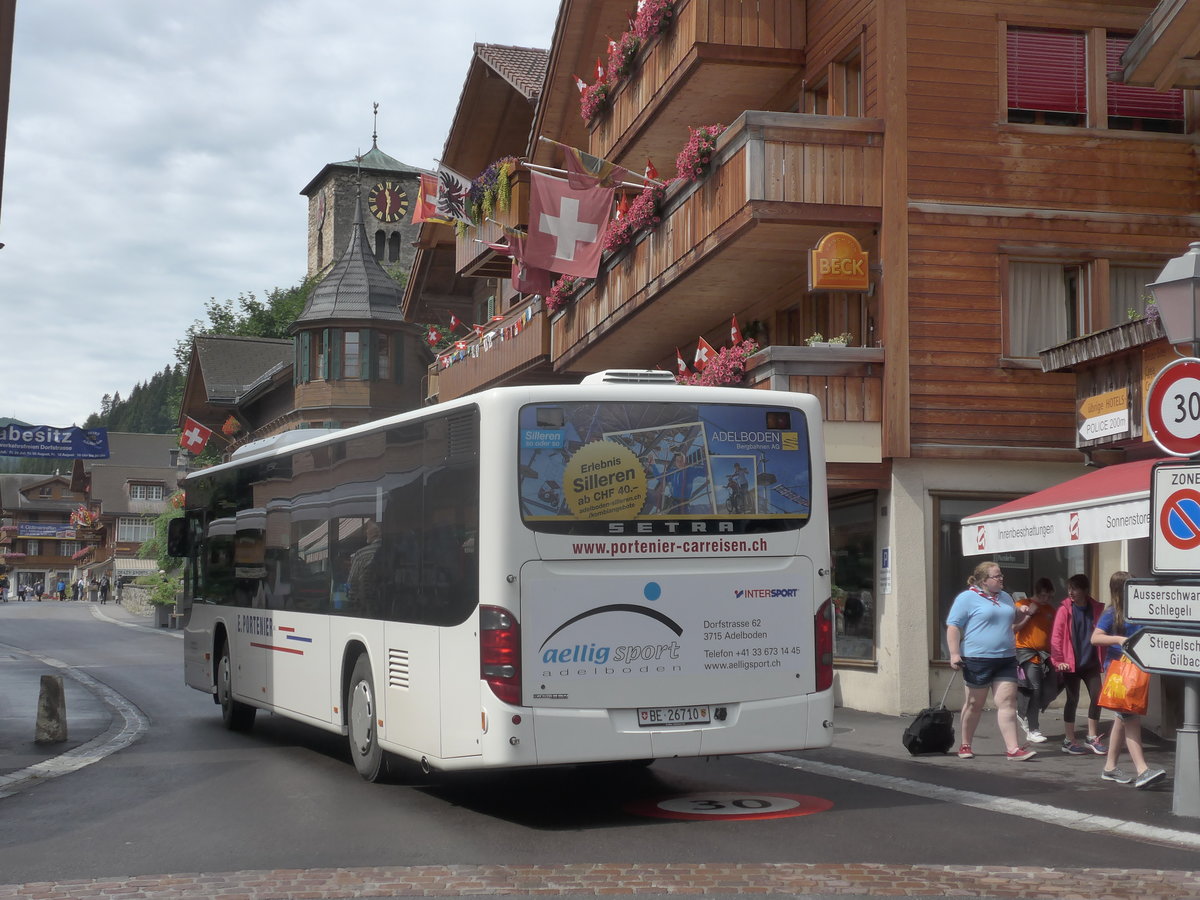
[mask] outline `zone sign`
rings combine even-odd
[[[1200,359],[1184,358],[1169,363],[1158,373],[1149,390],[1146,403],[1147,418],[1152,437],[1157,445],[1168,454],[1184,457],[1200,454]]]
[[[1154,466],[1151,482],[1151,528],[1152,544],[1151,569],[1156,574],[1200,574],[1200,463],[1161,463]]]

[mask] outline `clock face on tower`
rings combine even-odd
[[[378,183],[371,189],[368,195],[368,201],[370,212],[379,220],[386,223],[393,223],[404,217],[408,210],[409,200],[402,186],[398,183],[387,181]]]

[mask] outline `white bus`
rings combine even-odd
[[[230,461],[187,476],[185,516],[171,524],[172,553],[186,557],[184,604],[186,683],[213,695],[229,728],[247,729],[259,708],[347,736],[355,767],[369,781],[386,776],[389,757],[407,758],[429,771],[648,760],[828,746],[832,738],[832,642],[827,505],[820,408],[812,396],[768,391],[678,386],[660,372],[593,375],[578,385],[500,388],[352,428],[318,434],[295,432],[245,448]]]

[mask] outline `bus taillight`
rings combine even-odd
[[[521,695],[520,630],[519,624],[511,613],[499,607],[480,605],[480,646],[481,678],[485,680],[499,699],[513,705],[520,705]]]
[[[832,601],[827,599],[816,612],[814,623],[815,678],[817,691],[827,690],[832,686],[833,674],[833,642]]]

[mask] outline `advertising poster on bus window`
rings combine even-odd
[[[746,405],[587,402],[583,403],[531,404],[521,409],[519,425],[519,494],[523,521],[536,530],[582,533],[617,533],[608,523],[721,519],[742,525],[729,530],[743,532],[752,521],[756,530],[790,527],[809,517],[811,502],[811,471],[806,422],[800,410]]]

